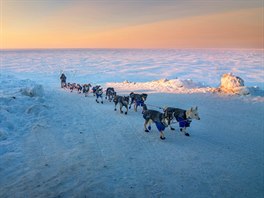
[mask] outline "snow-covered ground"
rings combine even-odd
[[[264,173],[264,105],[262,85],[263,81],[263,62],[259,61],[263,58],[261,51],[233,51],[214,51],[208,54],[202,51],[189,52],[185,51],[179,57],[171,56],[171,63],[174,67],[173,77],[165,72],[170,70],[167,53],[160,51],[92,51],[94,57],[101,57],[97,65],[95,59],[85,57],[89,52],[68,50],[61,52],[56,51],[6,52],[2,53],[0,81],[0,197],[264,197]],[[159,111],[156,107],[172,106],[186,109],[198,105],[201,120],[193,121],[189,130],[191,136],[186,138],[175,123],[176,131],[165,130],[166,140],[160,140],[158,130],[153,125],[151,133],[145,133],[143,129],[143,120],[141,111],[135,112],[130,110],[127,116],[114,111],[114,104],[107,101],[98,105],[91,93],[87,98],[81,94],[60,88],[59,76],[62,69],[70,81],[80,83],[89,82],[93,84],[100,83],[105,87],[113,85],[118,93],[125,95],[132,91],[149,93],[147,103],[149,107]],[[208,58],[218,53],[215,63],[225,62],[224,72],[233,72],[244,79],[245,83],[251,90],[251,94],[246,96],[234,96],[210,92],[220,81],[220,73],[210,66],[214,58]],[[175,67],[182,59],[178,57],[185,58],[188,71],[182,67]],[[142,65],[134,63],[137,58],[149,65],[139,71]],[[204,63],[196,69],[190,62],[197,62],[203,59]],[[129,72],[123,64],[125,59],[130,68]],[[205,55],[196,60],[198,52]],[[78,61],[84,63],[73,69]],[[106,68],[108,62],[113,64]],[[235,58],[237,65],[232,64]],[[90,69],[88,61],[92,62]],[[59,57],[66,57],[62,61]]]

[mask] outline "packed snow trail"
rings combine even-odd
[[[165,130],[166,141],[159,140],[159,134],[153,124],[151,133],[145,133],[143,129],[143,120],[141,110],[137,112],[129,111],[128,115],[120,114],[119,110],[114,111],[114,104],[107,101],[103,104],[96,104],[94,96],[85,97],[81,94],[73,93],[60,89],[46,91],[45,106],[45,113],[32,125],[31,130],[21,136],[15,144],[16,155],[12,157],[12,152],[6,154],[1,160],[1,186],[0,197],[235,197],[263,197],[263,154],[263,129],[263,125],[248,112],[254,112],[254,116],[259,117],[263,116],[263,103],[247,103],[235,98],[220,97],[209,94],[150,94],[146,103],[155,105],[178,106],[186,109],[195,104],[199,107],[201,121],[193,121],[190,130],[191,137],[186,137],[178,131]]]

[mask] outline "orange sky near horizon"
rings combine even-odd
[[[235,10],[223,12],[211,13],[195,16],[188,16],[177,18],[172,18],[139,23],[129,23],[123,22],[123,24],[111,24],[106,21],[104,25],[94,23],[95,20],[83,19],[83,15],[80,19],[76,13],[82,12],[81,7],[72,7],[61,10],[45,17],[41,16],[34,21],[32,18],[27,21],[28,16],[24,16],[24,11],[18,15],[7,13],[1,15],[1,49],[8,49],[31,48],[259,48],[263,48],[263,7]],[[68,20],[66,15],[75,17]],[[5,6],[0,9],[5,12]],[[84,22],[88,23],[87,28]]]

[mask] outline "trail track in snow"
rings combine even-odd
[[[256,108],[256,116],[261,116],[258,105],[242,106],[240,114],[224,115],[216,109],[225,107],[225,103],[241,105],[238,101],[232,100],[228,101],[200,95],[174,95],[150,94],[148,99],[150,103],[158,105],[162,102],[169,105],[177,103],[181,105],[185,103],[190,104],[194,102],[200,107],[202,120],[191,124],[191,137],[186,137],[179,132],[166,129],[165,133],[166,141],[159,140],[159,134],[153,125],[151,133],[144,133],[143,128],[143,120],[141,110],[137,112],[129,111],[128,115],[120,114],[119,110],[115,112],[113,103],[107,101],[103,104],[97,104],[91,93],[88,97],[62,90],[52,90],[47,93],[48,97],[45,102],[48,106],[46,117],[41,117],[22,138],[21,142],[17,146],[20,152],[19,160],[14,160],[7,172],[6,178],[2,180],[1,197],[27,196],[34,197],[173,197],[230,197],[237,195],[241,197],[261,197],[263,191],[260,171],[263,164],[263,157],[257,155],[264,148],[259,138],[262,126],[258,126],[255,120],[242,115],[250,108]],[[248,127],[242,129],[239,125],[232,125],[233,119],[249,123]],[[208,99],[206,105],[203,101],[206,97]]]

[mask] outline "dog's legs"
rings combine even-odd
[[[123,106],[120,102],[120,113],[123,113],[122,108]]]
[[[163,131],[160,131],[160,139],[165,140],[163,139],[167,139],[164,137]]]
[[[169,119],[169,123],[168,124],[171,130],[175,130],[176,129],[171,126],[171,123],[173,119],[174,118],[168,117]]]
[[[170,129],[173,130],[175,130],[175,128],[173,128],[170,124]]]
[[[126,107],[126,111],[125,114],[129,113],[128,112],[128,105],[124,106]]]
[[[131,99],[131,102],[129,106],[129,109],[131,109],[131,105],[132,105],[134,101],[135,100]]]
[[[185,136],[190,136],[186,129],[186,127],[182,127],[184,128],[180,128],[180,131],[184,133]]]
[[[103,96],[102,95],[99,96],[101,100],[102,105],[103,103]]]
[[[115,103],[115,109],[114,110],[116,111],[117,102],[113,102]]]
[[[150,125],[151,121],[150,119],[146,119],[144,125],[145,132],[149,132],[148,128],[147,130],[147,125],[151,126]]]
[[[134,104],[134,111],[137,112],[137,104]]]
[[[149,120],[145,120],[144,129],[145,127],[145,132],[149,132],[151,129],[151,125],[152,121],[150,118]],[[148,124],[148,128],[147,126]]]

